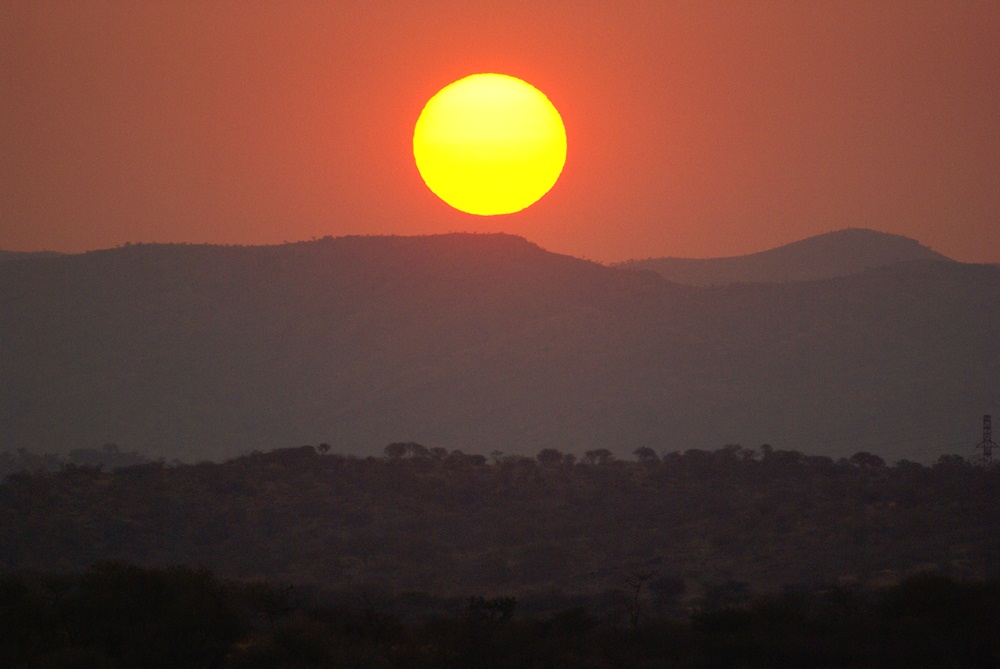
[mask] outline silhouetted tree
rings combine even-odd
[[[883,469],[886,463],[882,457],[866,452],[857,452],[848,459],[854,465],[861,468],[870,469]]]
[[[655,576],[655,572],[647,570],[637,570],[626,576],[623,582],[626,592],[625,605],[630,624],[634,630],[638,630],[644,607],[644,591]]]
[[[408,442],[406,445],[406,451],[411,458],[428,458],[431,454],[430,450],[424,445],[414,442]]]
[[[601,465],[611,463],[614,459],[613,454],[607,449],[601,448],[603,449],[598,449],[586,451],[584,455],[584,461],[589,464],[594,465]]]
[[[564,457],[562,452],[553,448],[547,448],[542,450],[536,455],[536,459],[540,465],[547,467],[553,467],[562,464]]]
[[[390,459],[397,460],[403,458],[408,452],[407,444],[402,442],[394,442],[387,445],[384,449],[384,455]]]
[[[659,458],[654,450],[648,447],[641,447],[634,450],[633,453],[639,463],[650,464],[659,462]]]

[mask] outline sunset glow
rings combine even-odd
[[[555,252],[611,263],[638,258],[716,258],[752,254],[848,227],[862,227],[912,238],[951,258],[967,262],[1000,263],[1000,126],[997,122],[1000,2],[862,2],[806,3],[789,0],[742,3],[720,0],[560,3],[469,0],[426,3],[346,2],[125,2],[121,0],[16,0],[4,4],[4,27],[18,39],[0,40],[0,70],[6,83],[0,115],[5,170],[0,177],[0,250],[81,252],[143,241],[268,245],[328,236],[511,232]],[[570,145],[561,173],[557,153],[542,200],[515,215],[483,217],[457,210],[432,194],[420,173],[447,199],[473,186],[446,186],[414,152],[415,126],[427,102],[445,87],[475,73],[504,73],[532,84],[557,108]],[[490,179],[472,177],[464,166],[456,174],[480,188]]]
[[[542,92],[520,79],[500,74],[476,74],[454,82],[440,91],[428,101],[415,125],[413,147],[417,168],[429,189],[457,210],[479,215],[509,214],[527,208],[550,190],[557,180],[565,163],[567,147],[565,127],[557,110]]]

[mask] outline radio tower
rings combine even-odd
[[[987,465],[991,464],[992,460],[992,450],[995,445],[991,438],[991,415],[983,415],[983,440],[975,447],[982,450],[982,462]]]

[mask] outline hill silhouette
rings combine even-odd
[[[60,253],[52,251],[26,252],[9,251],[0,249],[0,262],[4,262],[14,260],[53,257],[57,257],[61,255]]]
[[[936,261],[910,261],[826,281],[702,288],[670,283],[652,273],[619,269],[551,253],[513,236],[459,234],[424,237],[352,237],[268,247],[149,245],[0,264],[0,448],[62,453],[112,443],[152,458],[213,459],[298,444],[330,443],[342,453],[378,453],[388,442],[409,441],[469,452],[535,453],[546,447],[579,453],[596,447],[629,454],[638,446],[664,451],[760,443],[837,456],[868,449],[887,459],[935,460],[941,453],[973,453],[979,417],[998,405],[1000,362],[996,353],[1000,268]]]
[[[737,257],[698,259],[668,257],[628,261],[617,265],[624,268],[652,270],[670,281],[692,285],[721,285],[744,282],[780,282],[825,279],[853,275],[868,269],[914,260],[950,260],[944,256],[907,237],[865,229],[851,228],[819,235],[763,252]]]

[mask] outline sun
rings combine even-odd
[[[454,208],[467,213],[485,216],[514,213],[533,204],[551,189],[559,177],[566,160],[567,144],[565,127],[558,111],[543,93],[523,80],[503,74],[484,73],[468,76],[443,88],[427,102],[415,125],[413,140],[414,157],[421,177],[431,191]]]

